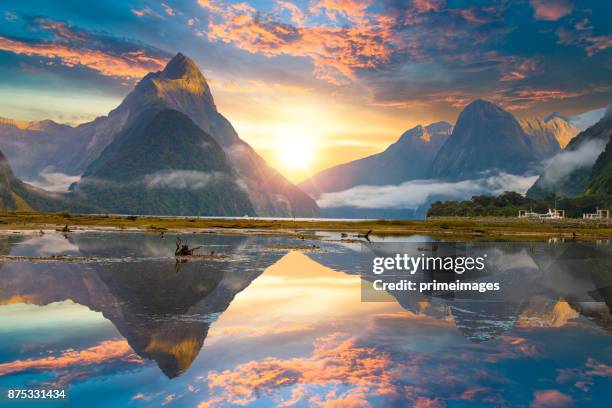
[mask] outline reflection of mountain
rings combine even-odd
[[[470,341],[477,342],[492,340],[511,328],[518,320],[522,326],[529,325],[559,327],[567,322],[573,313],[578,313],[608,332],[612,329],[612,278],[611,249],[610,245],[580,244],[576,243],[551,245],[543,244],[500,243],[487,245],[490,267],[487,274],[473,275],[463,274],[460,279],[467,282],[499,282],[502,290],[496,293],[450,292],[425,293],[402,291],[388,291],[403,309],[416,313],[424,312],[421,304],[425,301],[437,307],[427,308],[425,314],[438,313],[432,317],[438,317],[441,310],[451,315],[457,327]],[[360,262],[360,245],[345,245],[333,251],[307,253],[309,257],[323,265],[348,274],[361,274],[371,263],[365,255]],[[452,281],[460,277],[453,276],[417,274],[409,278],[414,281]],[[390,244],[385,244],[390,253],[406,253],[407,244],[391,248]],[[380,275],[362,275],[366,281],[380,280]],[[414,244],[414,248],[424,247],[427,243]],[[534,304],[533,299],[545,299]],[[471,244],[474,248],[479,244]]]
[[[270,265],[280,258],[281,254],[268,252],[250,252],[249,239],[242,237],[205,237],[206,245],[228,255],[246,257],[239,260],[194,261],[182,264],[179,272],[175,272],[174,261],[159,258],[171,254],[173,242],[169,239],[162,240],[157,236],[128,236],[121,240],[102,237],[80,237],[76,235],[69,238],[79,249],[79,256],[87,256],[123,253],[131,257],[153,257],[153,260],[80,265],[72,264],[6,264],[0,270],[0,302],[26,302],[41,305],[68,299],[100,312],[111,321],[139,356],[154,360],[169,379],[175,377],[186,371],[197,356],[206,338],[210,326],[228,307],[236,294],[244,289]]]
[[[450,312],[454,319],[456,327],[461,331],[464,336],[473,342],[478,343],[495,339],[514,326],[516,319],[519,314],[519,310],[520,304],[516,303],[492,302],[462,302],[456,305],[450,306]]]

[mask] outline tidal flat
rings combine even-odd
[[[54,214],[34,212],[15,212],[0,212],[0,232],[9,233],[30,233],[67,230],[64,232],[87,231],[132,231],[162,234],[169,233],[218,233],[226,235],[267,235],[294,236],[302,239],[311,236],[317,231],[328,231],[340,234],[339,239],[347,242],[362,240],[368,231],[377,236],[407,236],[417,234],[424,234],[447,240],[499,240],[527,241],[552,239],[586,241],[612,239],[612,220],[599,221],[576,219],[548,220],[527,220],[507,217],[491,218],[450,217],[419,220],[344,220],[315,218],[309,219],[227,218],[205,217],[168,217],[73,214],[63,212]]]

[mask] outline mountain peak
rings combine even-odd
[[[464,112],[469,111],[495,110],[503,110],[501,107],[494,103],[483,99],[476,99],[469,104],[464,108]]]
[[[202,76],[201,72],[193,60],[179,52],[170,60],[162,72],[161,76],[168,79],[178,79],[184,77],[190,77],[194,76],[198,77]]]
[[[544,122],[547,123],[552,120],[557,119],[557,118],[565,121],[569,123],[570,122],[570,118],[557,112],[553,112],[545,118],[544,117]]]

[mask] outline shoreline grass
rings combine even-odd
[[[49,229],[60,230],[66,225],[74,229],[93,229],[132,230],[154,232],[168,231],[238,233],[296,234],[309,231],[323,231],[353,233],[362,233],[372,229],[372,234],[380,236],[423,234],[447,239],[468,238],[472,239],[521,240],[556,237],[583,240],[612,239],[612,224],[611,220],[595,221],[587,221],[580,219],[548,220],[527,220],[515,218],[478,218],[444,217],[421,220],[361,220],[357,221],[269,219],[264,220],[251,218],[217,219],[178,217],[143,217],[129,216],[72,214],[64,212],[53,214],[34,212],[14,211],[12,212],[0,212],[0,230],[44,230]]]

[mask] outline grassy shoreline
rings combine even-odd
[[[0,212],[0,231],[18,231],[59,230],[67,224],[71,229],[116,230],[159,232],[163,231],[178,232],[202,232],[298,235],[305,232],[316,231],[344,232],[348,234],[363,233],[369,230],[375,235],[405,235],[420,234],[449,239],[459,239],[463,238],[476,239],[515,240],[545,239],[553,237],[584,240],[612,239],[612,222],[608,221],[595,222],[576,219],[531,221],[517,218],[472,218],[448,217],[423,220],[376,220],[354,221],[314,220],[262,220],[249,218],[239,219],[206,219],[179,217],[131,217],[111,215],[88,215],[61,213],[51,214],[32,212]]]

